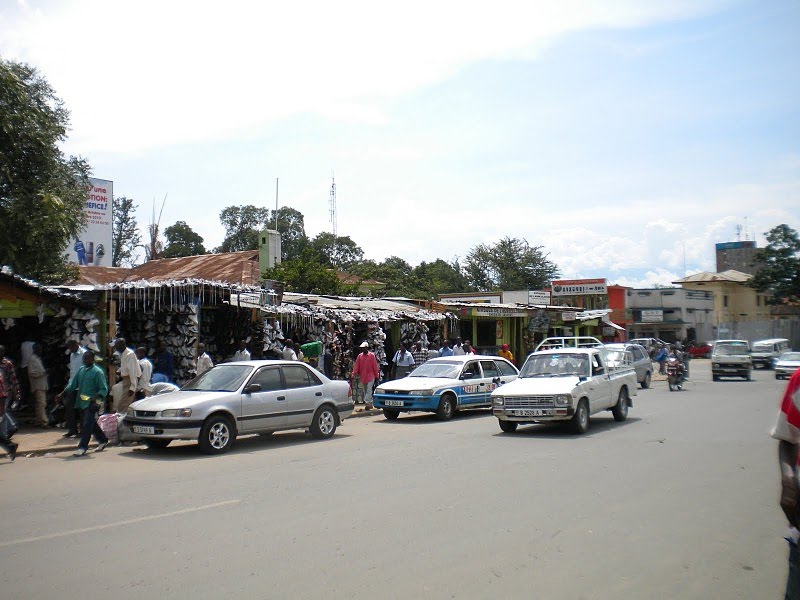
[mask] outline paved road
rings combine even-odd
[[[784,523],[777,505],[776,445],[768,436],[784,382],[775,382],[771,372],[756,371],[754,382],[711,382],[707,361],[692,362],[695,383],[682,393],[669,393],[663,381],[638,395],[627,423],[616,424],[609,414],[593,419],[589,433],[579,438],[553,427],[528,427],[513,435],[501,434],[495,419],[483,411],[444,424],[427,415],[407,416],[390,423],[379,417],[351,420],[333,440],[318,442],[299,432],[241,440],[233,453],[205,458],[188,445],[157,452],[118,448],[82,459],[60,457],[20,459],[12,465],[0,460],[3,506],[0,522],[0,587],[4,598],[85,597],[198,597],[487,598],[781,598],[785,569]]]

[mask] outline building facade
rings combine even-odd
[[[629,338],[654,337],[670,342],[677,341],[706,341],[714,338],[714,295],[712,291],[675,288],[650,288],[646,289],[628,289],[626,293],[627,299],[627,312],[631,319],[628,325]]]

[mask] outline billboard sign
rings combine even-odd
[[[641,312],[641,322],[646,323],[658,323],[663,322],[663,309],[643,309]]]
[[[86,226],[73,241],[67,249],[68,262],[82,266],[112,266],[112,222],[113,182],[101,179],[90,178],[90,186],[87,192],[87,197],[84,211],[86,219]]]
[[[550,293],[546,291],[534,290],[528,290],[528,304],[535,305],[550,305]]]
[[[574,280],[552,280],[552,296],[602,295],[607,294],[607,284],[606,279],[578,279]]]

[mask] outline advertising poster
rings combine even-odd
[[[552,296],[589,295],[601,295],[607,293],[607,284],[606,279],[579,279],[575,280],[552,280]]]
[[[86,227],[67,249],[68,261],[79,266],[112,266],[112,217],[113,181],[91,178],[85,206]]]

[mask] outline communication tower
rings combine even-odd
[[[334,177],[332,175],[332,183],[330,188],[329,201],[329,208],[330,220],[332,227],[332,231],[334,238],[338,237],[337,230],[336,198],[336,186]]]

